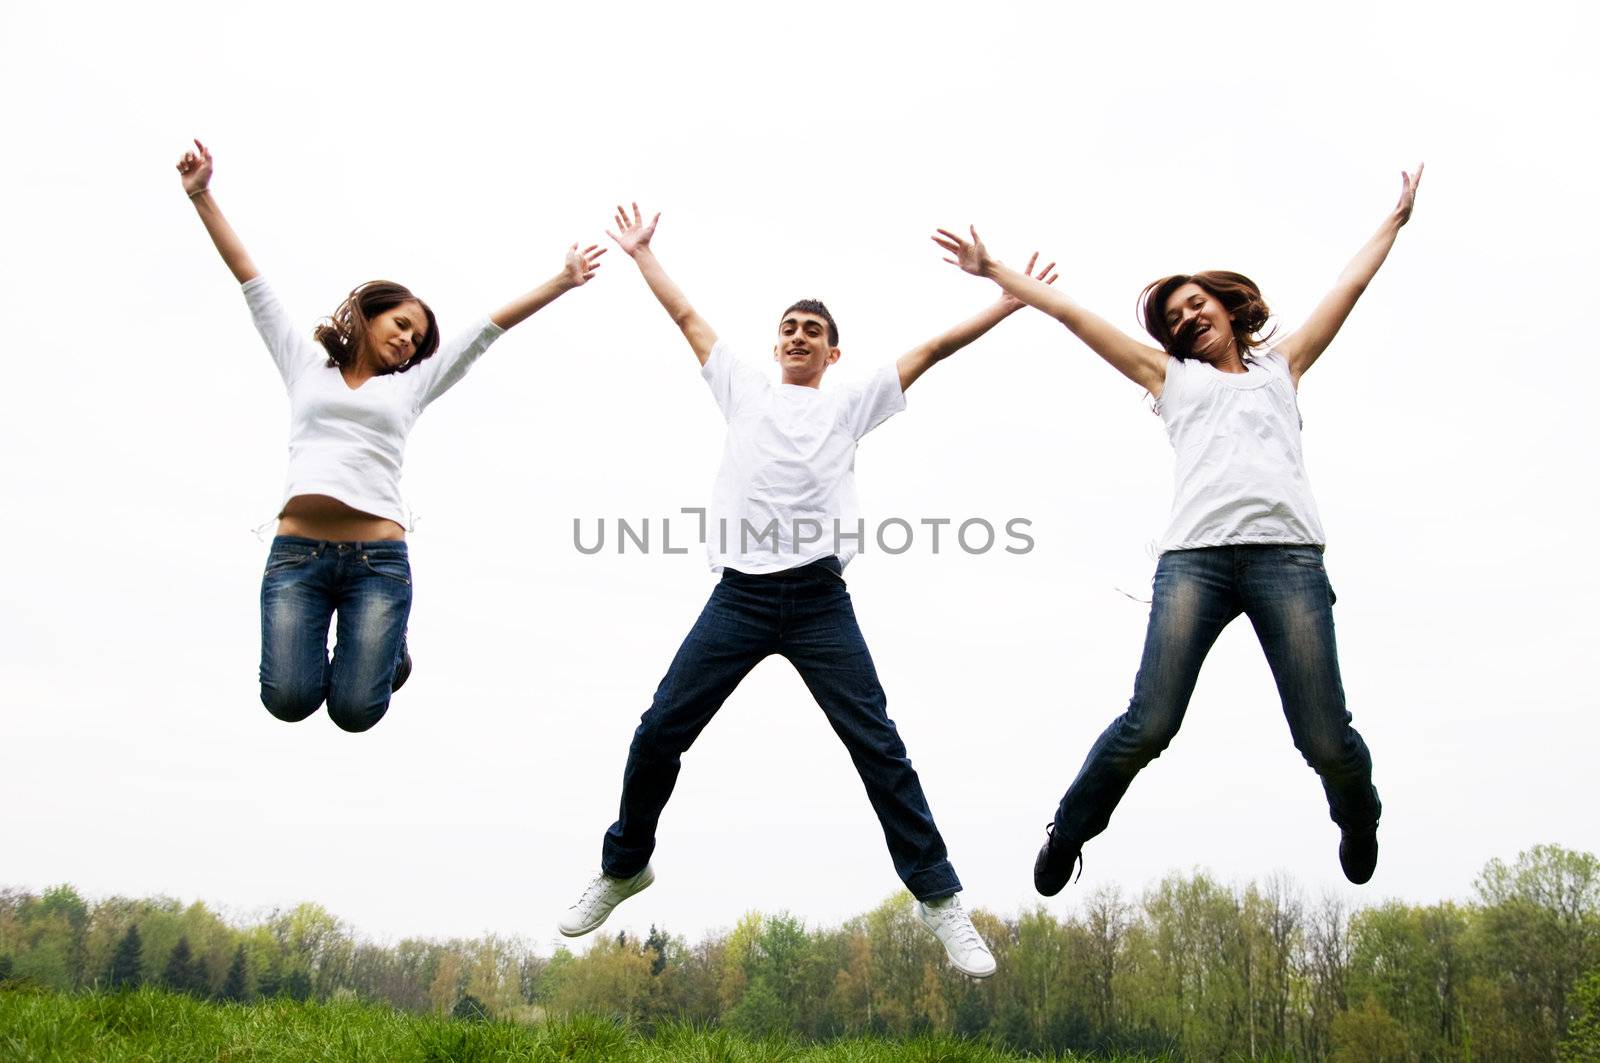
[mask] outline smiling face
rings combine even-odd
[[[428,317],[419,301],[412,299],[380,313],[368,321],[365,336],[365,358],[375,373],[392,372],[412,358],[423,345],[429,333]]]
[[[774,356],[781,368],[784,383],[813,387],[819,386],[823,371],[840,357],[840,349],[829,342],[829,322],[818,314],[796,309],[786,313],[779,326],[778,341],[774,347]]]
[[[1237,355],[1237,342],[1228,311],[1217,298],[1204,288],[1191,281],[1180,286],[1168,296],[1164,309],[1164,321],[1177,349],[1187,356],[1210,363],[1226,360]]]

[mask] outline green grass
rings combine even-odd
[[[386,1007],[347,1002],[299,1003],[283,1000],[247,1005],[209,1003],[150,989],[118,994],[64,994],[22,987],[0,992],[0,1059],[10,1063],[408,1063],[556,1063],[610,1063],[1018,1063],[1025,1058],[976,1043],[941,1036],[901,1041],[863,1038],[816,1044],[751,1039],[723,1030],[671,1025],[648,1035],[601,1019],[579,1018],[530,1027],[498,1022],[464,1022],[400,1013]]]

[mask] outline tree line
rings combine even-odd
[[[604,935],[580,955],[563,948],[545,957],[521,940],[499,936],[375,945],[315,903],[275,912],[251,926],[233,925],[202,903],[114,898],[90,903],[70,887],[0,891],[0,984],[28,982],[66,991],[160,985],[172,991],[241,1002],[273,997],[370,1000],[413,1012],[530,1022],[549,1016],[602,1015],[648,1027],[665,1019],[718,1025],[746,1033],[822,1040],[864,1033],[900,1036],[929,1032],[986,1038],[1020,1051],[1166,1055],[1170,1058],[1357,1061],[1600,1060],[1600,861],[1592,854],[1539,845],[1509,863],[1493,859],[1476,879],[1472,900],[1419,906],[1394,901],[1352,910],[1337,894],[1311,899],[1284,876],[1235,887],[1204,873],[1170,876],[1133,897],[1114,887],[1100,887],[1064,914],[1041,906],[1007,919],[979,909],[973,917],[1000,962],[997,976],[979,983],[954,973],[902,894],[839,926],[811,927],[792,914],[752,914],[694,944],[653,926],[648,936]]]

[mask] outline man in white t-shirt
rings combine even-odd
[[[852,473],[857,440],[905,406],[904,391],[932,365],[977,339],[1022,305],[1009,296],[881,369],[867,380],[822,392],[823,372],[840,357],[838,329],[823,303],[804,299],[783,312],[773,353],[782,371],[781,385],[733,355],[665,273],[649,246],[660,214],[646,224],[636,203],[631,217],[619,207],[614,240],[631,256],[651,290],[686,337],[729,427],[705,528],[711,567],[723,575],[696,624],[685,639],[635,733],[625,770],[619,817],[605,835],[601,871],[559,923],[562,933],[574,937],[598,928],[618,903],[650,885],[657,823],[675,785],[681,757],[746,674],[767,655],[781,654],[795,666],[851,755],[885,835],[896,872],[918,901],[919,918],[939,938],[956,969],[979,978],[992,974],[996,963],[956,896],[961,886],[893,721],[841,575],[863,538]],[[1048,266],[1038,276],[1053,280]]]

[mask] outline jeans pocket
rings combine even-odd
[[[313,555],[309,550],[303,551],[291,549],[275,549],[269,555],[264,575],[271,575],[286,571],[301,566],[311,559]]]
[[[409,587],[411,583],[409,561],[403,557],[380,555],[375,557],[369,554],[363,554],[361,560],[364,567],[374,574],[397,582]]]
[[[1289,563],[1303,567],[1321,570],[1325,568],[1321,553],[1313,548],[1298,548],[1291,551],[1286,551],[1285,558]]]

